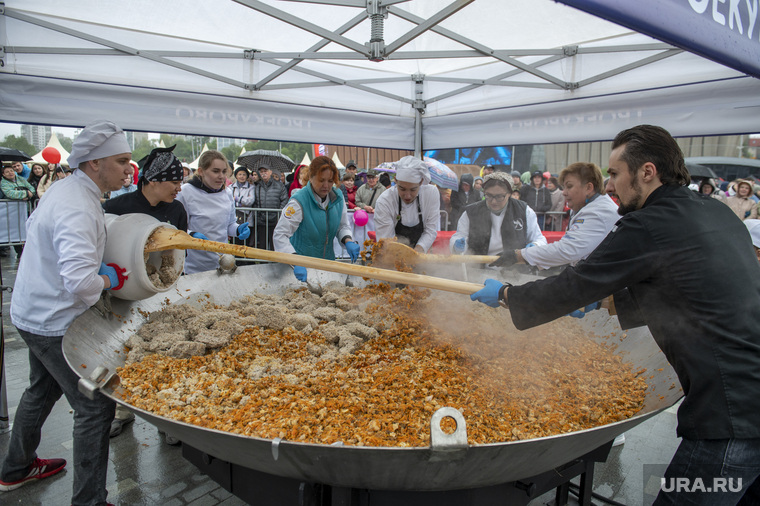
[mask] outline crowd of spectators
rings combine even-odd
[[[237,224],[248,223],[252,233],[244,244],[262,249],[274,249],[272,235],[282,210],[292,195],[309,182],[308,165],[298,165],[289,173],[284,174],[265,163],[254,166],[235,166],[225,159],[229,167],[225,174],[225,188],[234,205]],[[557,176],[536,170],[523,173],[514,170],[506,172],[511,198],[523,201],[535,214],[539,229],[545,231],[565,231],[569,225],[571,213]],[[71,173],[70,168],[57,164],[12,162],[4,169],[0,183],[0,198],[30,201],[33,207],[51,186]],[[377,201],[383,192],[394,185],[393,173],[374,169],[359,169],[355,161],[350,160],[341,174],[339,188],[349,211],[364,210],[370,215],[368,230],[374,229],[374,212]],[[504,170],[489,165],[482,168],[479,174],[465,173],[459,176],[458,188],[454,190],[438,187],[442,216],[440,230],[457,231],[460,219],[467,208],[485,199],[483,188],[484,177]],[[709,177],[693,181],[691,188],[699,193],[711,196],[729,206],[740,219],[756,219],[760,214],[760,187],[753,180],[717,181]],[[135,190],[139,169],[134,163],[135,177],[125,179],[122,188],[103,195],[103,201]],[[197,173],[183,162],[184,182],[188,183]],[[0,255],[8,255],[8,246],[0,248]]]

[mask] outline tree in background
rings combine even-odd
[[[66,151],[70,153],[72,148],[73,140],[67,137],[62,134],[58,133],[59,134],[56,134],[61,145]]]
[[[132,153],[132,160],[138,161],[148,155],[155,146],[155,142],[147,139],[143,139],[138,141],[134,147]]]
[[[232,145],[225,147],[220,150],[224,155],[227,159],[235,163],[237,159],[241,152],[242,147],[235,145],[237,144],[232,144]]]
[[[17,149],[25,153],[31,157],[37,153],[37,149],[24,138],[23,136],[7,135],[2,142],[2,146],[8,148]]]
[[[137,161],[145,157],[162,141],[165,147],[176,145],[174,153],[181,161],[189,163],[198,157],[204,145],[211,149],[217,149],[217,142],[216,137],[160,134],[159,139],[147,139],[143,138],[135,144],[132,154],[132,159]],[[298,164],[307,153],[313,159],[312,144],[258,140],[248,140],[243,147],[235,144],[221,149],[223,154],[234,163],[243,149],[250,151],[259,149],[277,151],[288,157]],[[22,136],[7,135],[2,143],[3,146],[22,150],[31,156],[37,152],[36,148],[32,145]],[[74,140],[59,133],[58,138],[63,148],[70,152]]]

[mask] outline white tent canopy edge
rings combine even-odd
[[[316,139],[325,144],[370,146],[414,150],[414,119],[381,114],[256,101],[228,97],[156,90],[149,94],[136,93],[132,88],[43,78],[19,77],[4,85],[1,93],[5,121],[22,122],[76,127],[98,118],[118,118],[120,126],[128,130],[239,137],[241,131],[251,138],[311,143]],[[734,78],[723,81],[581,99],[476,111],[428,118],[423,123],[424,149],[441,149],[453,146],[479,146],[519,144],[594,141],[608,139],[618,131],[642,123],[657,124],[667,128],[674,136],[720,135],[760,131],[757,101],[760,91],[758,80],[750,78]]]

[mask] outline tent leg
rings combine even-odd
[[[422,116],[424,113],[426,105],[423,99],[424,95],[424,75],[414,75],[415,86],[414,91],[415,95],[415,99],[413,103],[413,107],[415,111],[415,133],[414,144],[415,156],[421,159],[423,155],[422,150]]]
[[[419,109],[415,109],[415,126],[414,155],[418,158],[422,159],[422,115]]]

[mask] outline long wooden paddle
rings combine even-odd
[[[423,263],[474,263],[481,264],[494,262],[500,257],[496,256],[482,255],[450,255],[428,254],[421,253],[414,249],[402,243],[393,241],[382,240],[378,246],[376,251],[373,251],[372,264],[381,266],[392,267],[398,264],[412,266]]]
[[[219,242],[197,239],[182,231],[167,227],[160,227],[153,232],[146,243],[144,251],[148,253],[172,249],[187,249],[202,250],[230,254],[235,256],[300,266],[384,281],[417,286],[462,294],[471,294],[483,288],[483,285],[409,273],[345,263],[298,255],[290,254]]]

